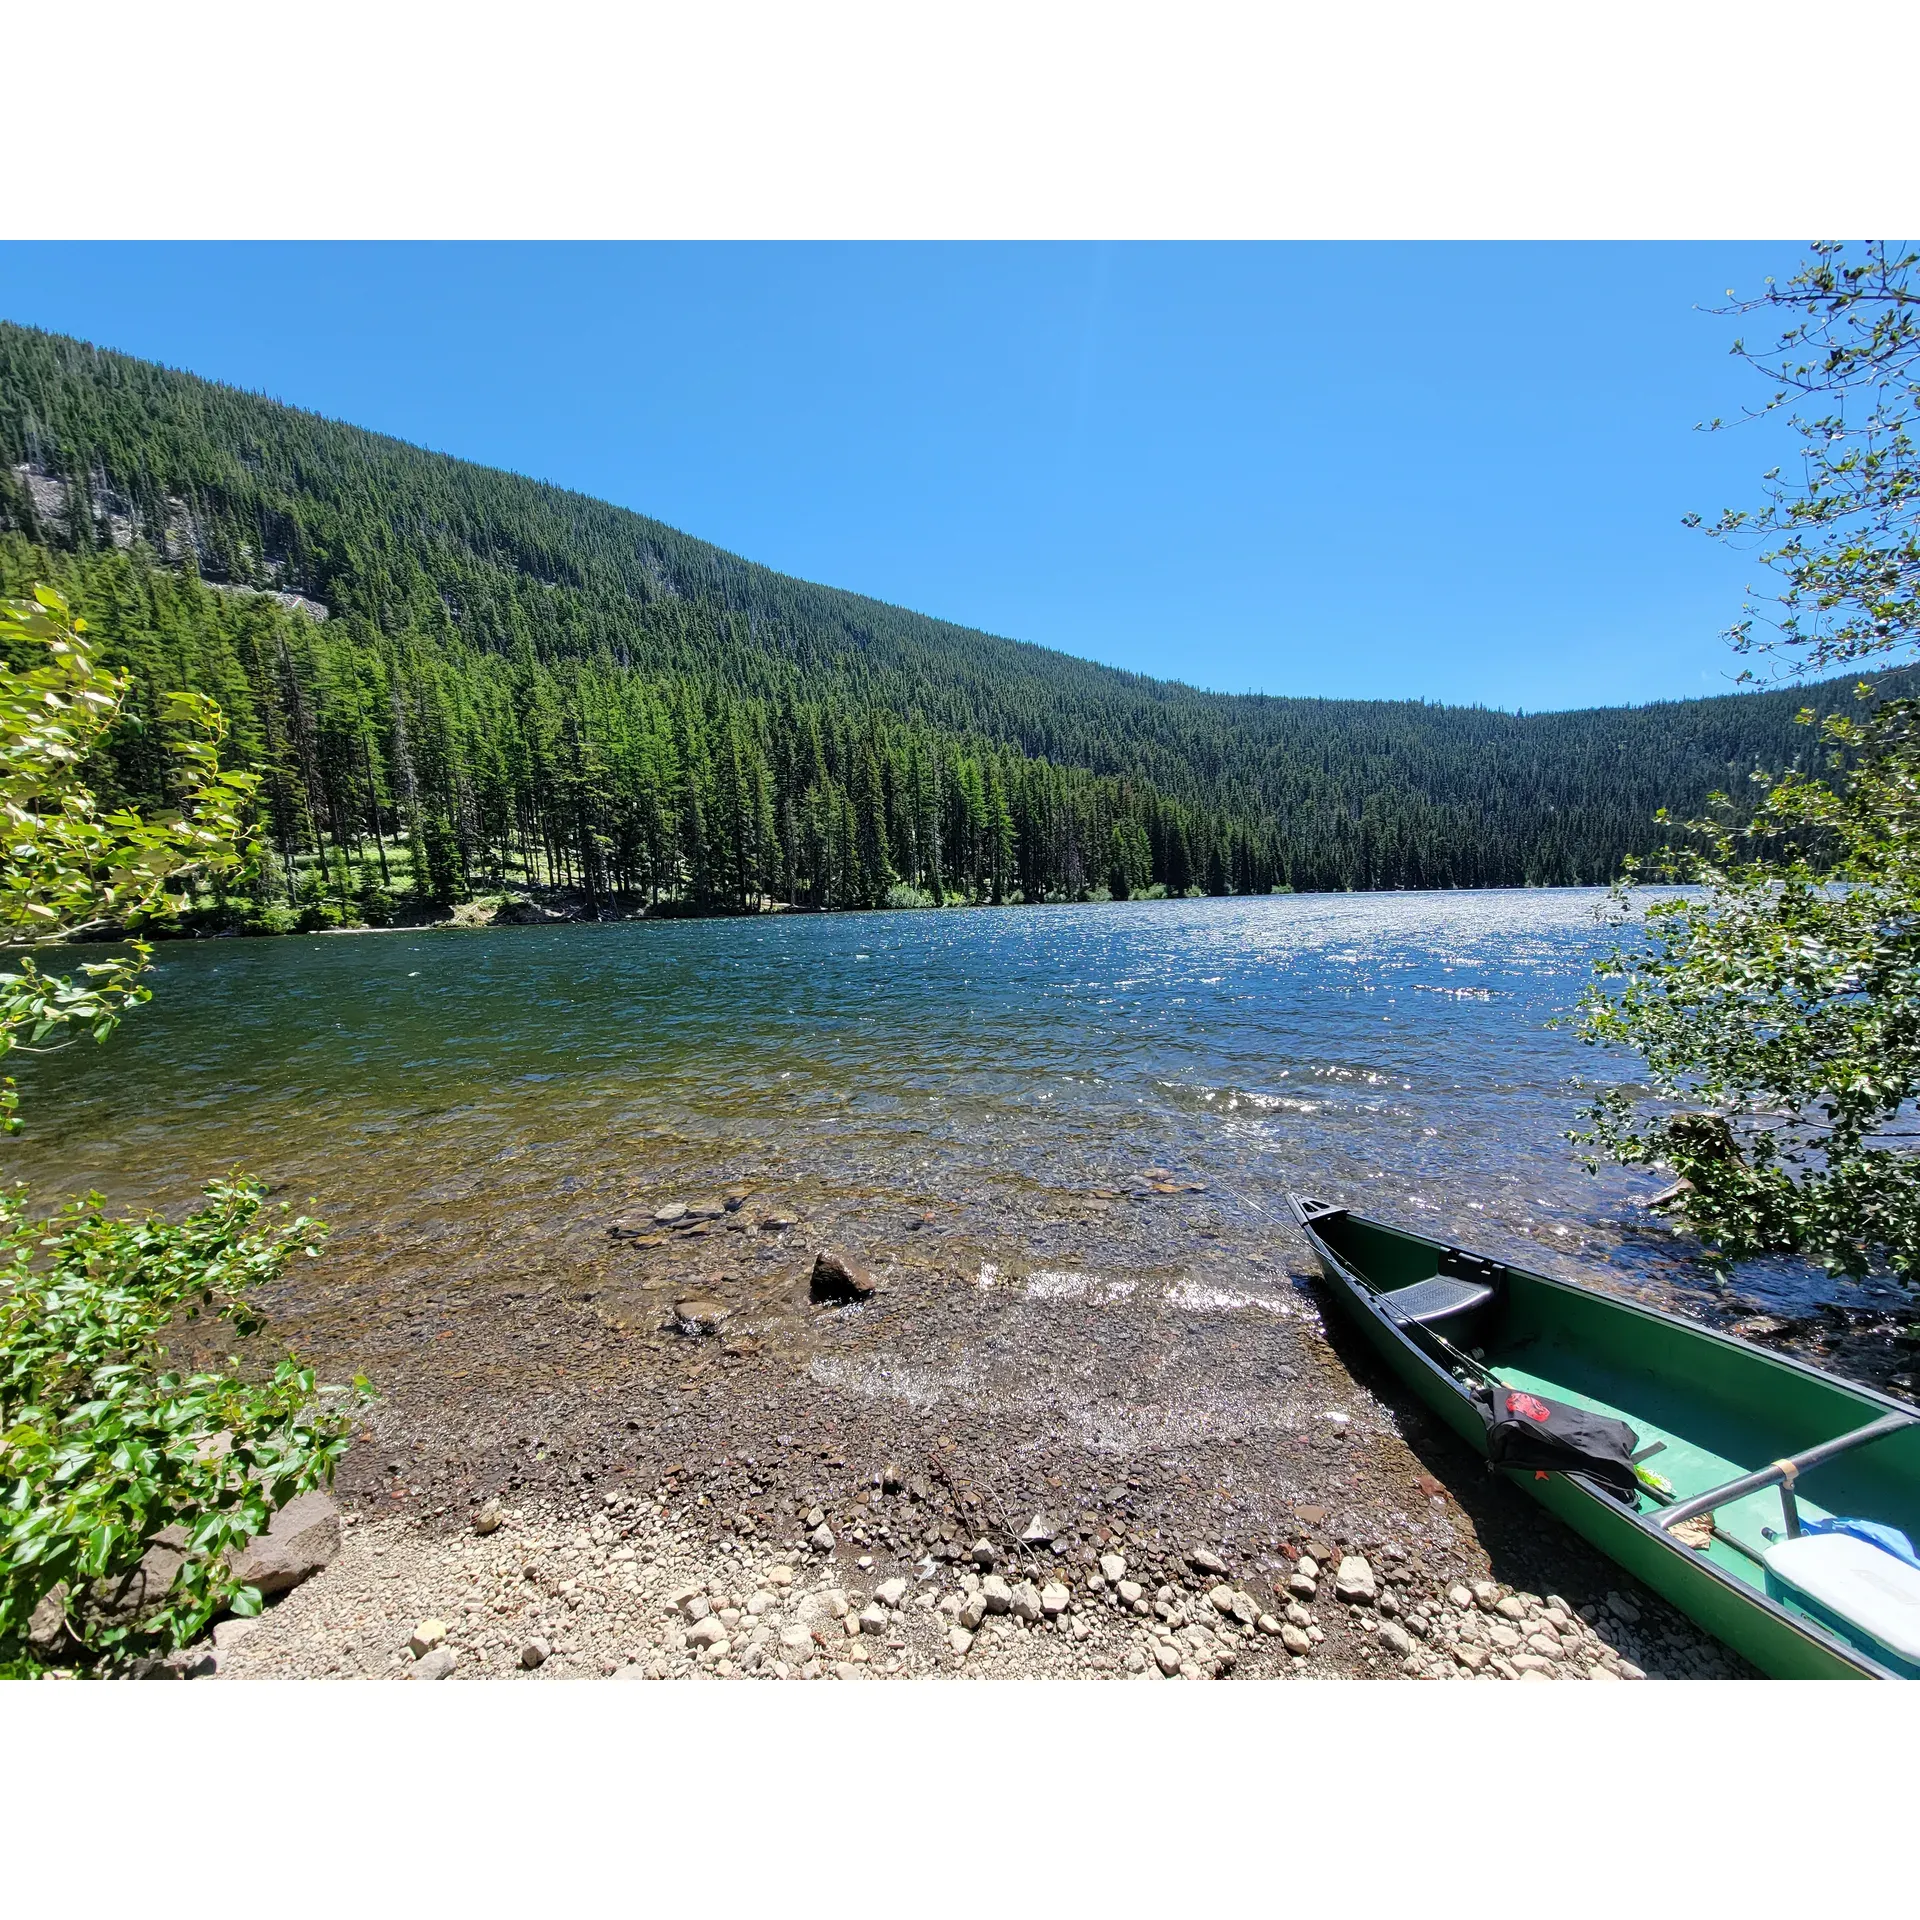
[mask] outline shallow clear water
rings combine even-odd
[[[1292,1255],[1298,1242],[1274,1221],[1290,1188],[1348,1201],[1458,1241],[1660,1292],[1703,1285],[1678,1243],[1631,1204],[1657,1183],[1636,1174],[1588,1175],[1563,1137],[1581,1104],[1573,1079],[1622,1073],[1549,1022],[1572,1005],[1609,939],[1598,891],[1339,896],[315,937],[163,946],[154,995],[102,1052],[86,1045],[21,1073],[28,1132],[8,1157],[42,1194],[94,1185],[117,1201],[180,1202],[207,1174],[239,1162],[329,1216],[348,1273],[377,1250],[387,1279],[414,1286],[446,1266],[469,1279],[580,1245],[582,1223],[673,1185],[737,1180],[846,1205],[950,1208],[984,1244],[1046,1196],[1120,1182],[1158,1164],[1208,1188],[1210,1239]],[[1824,1284],[1795,1268],[1742,1277],[1745,1297],[1782,1307],[1816,1297]]]

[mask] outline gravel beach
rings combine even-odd
[[[384,1393],[341,1477],[345,1544],[325,1570],[179,1665],[225,1678],[880,1678],[909,1677],[1609,1679],[1736,1676],[1742,1665],[1503,1483],[1325,1323],[1301,1242],[1276,1226],[1268,1252],[1224,1240],[1203,1185],[1156,1166],[1092,1192],[1035,1193],[990,1224],[938,1206],[904,1217],[856,1192],[732,1189],[656,1194],[594,1218],[564,1274],[516,1288],[283,1301],[275,1319],[327,1361],[366,1366]]]

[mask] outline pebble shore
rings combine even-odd
[[[656,1509],[630,1510],[618,1501],[586,1524],[535,1511],[483,1508],[478,1531],[447,1535],[398,1518],[351,1526],[333,1563],[255,1620],[225,1622],[181,1664],[197,1677],[431,1679],[592,1677],[793,1680],[936,1677],[1202,1679],[1358,1676],[1518,1680],[1731,1676],[1735,1668],[1654,1602],[1611,1591],[1596,1605],[1514,1591],[1489,1580],[1449,1583],[1402,1549],[1344,1557],[1315,1541],[1280,1578],[1249,1577],[1203,1546],[1172,1556],[1108,1548],[1088,1567],[1049,1540],[1013,1556],[980,1539],[959,1567],[902,1564],[844,1552],[822,1513],[812,1533],[781,1550],[721,1552]],[[904,1484],[891,1498],[916,1502]]]

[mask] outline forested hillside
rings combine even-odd
[[[164,797],[158,702],[174,686],[211,692],[231,715],[237,759],[261,772],[271,861],[258,900],[378,919],[412,896],[437,902],[518,884],[576,888],[594,909],[871,905],[911,900],[1081,898],[1085,893],[1597,882],[1658,841],[1657,808],[1683,813],[1808,749],[1797,709],[1845,700],[1849,686],[1534,717],[1406,703],[1221,696],[1117,671],[778,575],[622,508],[439,455],[65,338],[0,323],[0,592],[50,578],[136,677],[138,711],[118,739],[107,784],[147,803]]]

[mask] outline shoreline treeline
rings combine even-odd
[[[592,908],[742,911],[768,900],[824,907],[1167,893],[1600,883],[1663,842],[1658,809],[1687,810],[1806,749],[1792,716],[1808,699],[1841,705],[1842,686],[1532,717],[1410,703],[1220,696],[1105,668],[776,575],[623,509],[435,454],[71,340],[0,323],[0,591],[45,578],[61,588],[137,685],[136,714],[115,738],[102,784],[115,798],[162,804],[167,763],[157,717],[170,690],[204,690],[230,715],[236,762],[260,774],[266,861],[252,903],[378,920],[409,899],[443,903],[514,885],[571,889]]]

